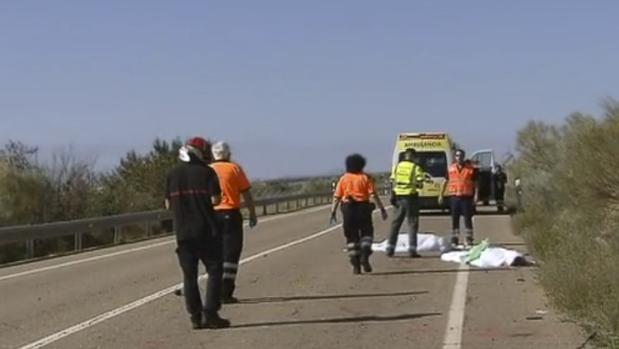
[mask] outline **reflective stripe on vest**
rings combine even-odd
[[[453,196],[474,196],[474,185],[473,178],[474,170],[472,167],[465,165],[459,171],[457,164],[452,164],[449,168],[449,181],[448,186],[449,194]]]
[[[417,193],[416,183],[416,179],[414,175],[418,170],[418,166],[410,161],[402,161],[396,166],[395,173],[395,186],[394,191],[396,195],[409,195]]]

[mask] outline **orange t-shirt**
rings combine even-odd
[[[344,202],[348,202],[350,197],[353,201],[365,202],[369,201],[370,197],[375,191],[374,184],[367,174],[363,173],[354,174],[352,173],[346,173],[339,179],[334,196]]]
[[[241,193],[242,193],[250,189],[250,184],[242,168],[238,165],[236,163],[224,161],[220,161],[209,164],[215,171],[219,179],[219,182],[222,194],[221,203],[215,207],[215,210],[235,209],[239,209],[241,204]]]

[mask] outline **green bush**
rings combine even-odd
[[[615,341],[619,333],[619,256],[619,179],[615,172],[619,165],[619,104],[610,100],[605,106],[606,115],[599,119],[578,113],[569,116],[563,125],[555,126],[537,122],[532,122],[518,132],[517,145],[518,156],[509,169],[511,176],[522,178],[524,210],[514,217],[515,226],[524,237],[534,255],[540,263],[539,279],[553,304],[589,333],[596,333],[595,342],[601,348],[619,348]]]

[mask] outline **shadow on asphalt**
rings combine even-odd
[[[457,268],[443,269],[416,270],[388,271],[390,272],[375,272],[368,275],[375,276],[402,275],[413,274],[434,274],[449,273],[472,272],[490,272],[513,271],[519,269],[526,268],[530,268],[535,266],[533,265],[524,265],[520,266],[492,268],[480,268],[462,269]]]
[[[434,316],[439,316],[443,313],[438,313],[428,313],[406,314],[391,316],[369,316],[349,317],[325,319],[308,320],[286,321],[279,321],[255,323],[234,325],[229,328],[233,329],[261,327],[274,326],[295,325],[322,324],[339,323],[375,322],[384,322],[393,321],[410,320]]]
[[[293,301],[316,300],[341,299],[363,298],[380,297],[387,297],[408,296],[426,294],[429,292],[424,290],[422,291],[394,292],[386,293],[351,294],[331,295],[321,295],[299,296],[277,297],[251,298],[245,299],[241,299],[239,303],[246,304],[265,303],[286,302]]]

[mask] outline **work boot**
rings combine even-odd
[[[391,258],[392,257],[394,256],[394,248],[387,248],[386,251],[386,256]]]
[[[421,258],[421,255],[415,250],[410,250],[409,253],[409,257],[412,258]]]
[[[232,304],[239,303],[239,301],[236,297],[232,296],[228,296],[226,297],[222,297],[221,301],[222,303],[223,304]]]
[[[361,265],[359,256],[351,256],[350,258],[350,262],[353,267],[353,274],[357,275],[361,273]]]
[[[192,328],[195,330],[203,328],[203,318],[202,313],[198,313],[196,314],[192,314],[191,317]]]
[[[369,261],[369,254],[365,253],[361,255],[361,265],[363,269],[363,272],[367,273],[371,273],[372,272],[372,268]]]
[[[465,246],[468,248],[472,247],[474,245],[474,241],[473,237],[467,237],[466,240]]]
[[[230,327],[230,321],[226,319],[221,318],[218,313],[214,312],[216,313],[205,313],[203,318],[203,322],[202,324],[203,328],[214,329],[218,329]]]
[[[454,250],[455,249],[459,246],[459,238],[456,236],[452,236],[451,241],[451,246]]]

